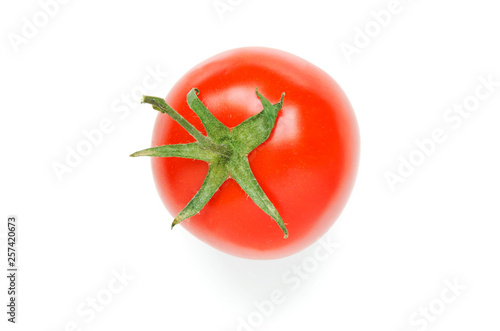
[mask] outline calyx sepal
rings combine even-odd
[[[250,117],[231,130],[216,118],[206,107],[199,98],[200,91],[194,87],[187,95],[186,100],[189,106],[200,119],[207,133],[205,136],[183,117],[168,105],[163,99],[150,96],[144,96],[141,102],[151,104],[155,110],[168,115],[185,129],[197,141],[192,143],[168,145],[149,148],[131,154],[132,157],[142,156],[163,157],[178,157],[205,161],[209,163],[209,170],[200,189],[175,218],[172,224],[172,228],[184,220],[193,216],[200,212],[222,184],[230,177],[234,179],[251,199],[268,215],[275,221],[284,233],[284,238],[288,238],[288,231],[278,211],[262,189],[253,174],[247,158],[248,154],[268,139],[275,125],[277,116],[283,105],[285,93],[282,94],[279,102],[273,105],[256,89],[256,94],[263,106],[263,110],[257,114]]]

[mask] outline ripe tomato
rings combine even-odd
[[[182,226],[204,242],[222,251],[240,257],[256,259],[268,259],[284,257],[300,251],[314,242],[330,228],[342,210],[350,194],[357,171],[359,148],[359,134],[356,120],[350,104],[342,90],[330,76],[309,62],[286,52],[265,48],[240,48],[219,54],[199,64],[183,76],[171,90],[165,100],[168,104],[202,133],[206,134],[205,128],[186,102],[186,96],[192,88],[198,88],[200,100],[217,119],[228,127],[233,128],[248,118],[262,111],[263,105],[255,93],[256,88],[274,104],[279,101],[282,92],[287,93],[269,138],[247,155],[254,176],[281,216],[290,235],[285,239],[276,222],[255,204],[233,178],[228,178],[198,214],[183,221]],[[175,157],[152,157],[152,166],[156,187],[163,202],[172,215],[179,213],[200,189],[208,170],[208,162]],[[160,113],[155,123],[152,142],[153,146],[190,143],[196,140],[170,117]]]

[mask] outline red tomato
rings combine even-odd
[[[262,110],[262,105],[255,93],[256,88],[273,104],[278,102],[283,91],[287,94],[270,137],[247,156],[255,178],[280,214],[289,232],[289,237],[285,239],[281,230],[274,221],[255,204],[232,178],[227,179],[199,213],[181,223],[184,228],[207,244],[232,255],[254,259],[269,259],[285,257],[306,248],[328,231],[339,215],[347,201],[354,183],[358,165],[359,137],[357,123],[349,101],[337,83],[325,72],[301,58],[279,50],[252,47],[230,50],[212,57],[193,68],[178,81],[165,99],[168,104],[205,135],[205,128],[186,102],[186,95],[194,87],[200,91],[199,98],[216,118],[231,129]],[[183,209],[200,188],[208,170],[208,162],[174,157],[152,157],[152,166],[156,187],[163,202],[173,216]],[[195,142],[194,138],[168,116],[160,113],[155,122],[152,146]]]

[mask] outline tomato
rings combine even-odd
[[[234,128],[247,119],[263,110],[263,104],[256,95],[256,89],[274,105],[280,100],[282,92],[286,94],[270,137],[248,154],[248,162],[255,178],[282,218],[289,235],[285,239],[281,228],[255,203],[231,176],[225,180],[208,202],[196,215],[182,221],[182,226],[196,237],[219,250],[236,256],[253,259],[275,259],[293,254],[312,244],[328,231],[338,217],[347,201],[354,183],[358,166],[359,136],[356,118],[347,97],[335,81],[321,69],[303,59],[282,51],[266,48],[249,47],[226,51],[204,61],[185,74],[170,91],[165,101],[205,136],[206,131],[201,121],[186,103],[186,95],[195,87],[199,92],[199,99],[217,119],[229,128]],[[169,212],[174,215],[180,212],[200,189],[209,169],[208,162],[177,157],[152,157],[152,170],[158,193]],[[153,146],[191,143],[197,141],[184,128],[167,115],[159,113],[155,123],[152,141]]]

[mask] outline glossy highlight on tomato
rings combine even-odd
[[[277,115],[275,126],[268,139],[248,154],[249,163],[256,180],[282,217],[289,234],[286,239],[274,220],[255,204],[233,178],[227,179],[198,214],[182,221],[181,225],[200,240],[228,254],[251,259],[269,259],[285,257],[306,248],[328,231],[338,217],[347,201],[355,181],[359,154],[359,136],[356,118],[347,97],[335,81],[321,69],[301,58],[279,50],[256,47],[247,47],[224,52],[206,60],[187,72],[174,86],[165,99],[167,103],[202,133],[207,134],[201,121],[186,103],[186,95],[194,88],[198,89],[200,100],[217,119],[228,127],[233,128],[252,116],[262,111],[263,105],[255,93],[256,88],[273,104],[279,102],[282,92],[286,93],[282,108]],[[176,157],[151,157],[153,175],[160,198],[173,216],[180,212],[200,189],[208,171],[208,162]],[[160,112],[154,126],[152,146],[192,143],[196,140],[170,117]]]

